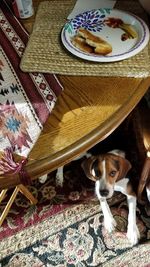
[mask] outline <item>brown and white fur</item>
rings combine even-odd
[[[114,191],[118,191],[126,195],[127,197],[129,209],[128,219],[127,236],[130,241],[132,245],[135,245],[140,237],[139,231],[136,224],[136,196],[132,189],[132,187],[129,181],[129,178],[126,178],[126,173],[130,170],[131,166],[130,162],[125,158],[125,152],[118,150],[113,150],[107,153],[97,156],[93,156],[83,161],[82,166],[85,173],[87,177],[95,182],[95,191],[98,198],[100,202],[102,210],[104,217],[104,225],[107,231],[111,232],[115,229],[116,225],[116,221],[114,219],[107,202],[108,198],[112,197]]]
[[[149,181],[146,186],[146,191],[148,200],[150,203],[150,181]]]
[[[107,202],[108,198],[112,197],[114,191],[118,191],[126,195],[127,197],[129,209],[128,219],[127,236],[130,241],[132,245],[135,245],[140,237],[140,234],[136,224],[136,196],[132,189],[132,187],[129,181],[129,178],[126,178],[126,173],[130,170],[131,166],[130,162],[125,158],[125,152],[118,150],[112,150],[110,152],[96,156],[93,156],[89,153],[85,153],[80,156],[75,160],[82,158],[84,155],[87,159],[82,162],[82,167],[87,177],[95,182],[95,191],[98,198],[100,202],[102,210],[104,217],[104,225],[107,231],[111,232],[115,229],[116,225],[116,221],[114,219]],[[57,169],[56,176],[56,184],[63,187],[63,182],[64,178],[63,173],[63,166]],[[45,176],[42,176],[40,182],[45,182]]]

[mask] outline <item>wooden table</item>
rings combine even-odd
[[[146,78],[133,78],[91,77],[63,76],[59,75],[58,77],[64,88],[63,92],[59,97],[51,115],[49,117],[37,142],[29,156],[29,161],[26,167],[26,169],[32,179],[35,179],[41,175],[45,174],[54,170],[60,166],[65,164],[70,161],[83,152],[84,152],[99,142],[104,139],[114,131],[135,107],[147,90],[150,84],[150,77]],[[32,18],[21,21],[30,34],[35,17],[34,15]],[[11,186],[19,184],[19,178],[17,174],[11,180]],[[5,187],[9,187],[10,183],[8,179],[2,178],[1,183]],[[34,0],[34,7],[36,12],[40,0]]]

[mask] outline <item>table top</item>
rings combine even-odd
[[[80,154],[86,151],[93,146],[104,139],[114,131],[135,107],[147,90],[150,84],[150,77],[146,78],[127,78],[113,77],[67,76],[57,75],[65,90],[60,95],[52,112],[44,126],[44,128],[37,142],[29,155],[29,161],[26,168],[32,178],[34,179],[59,167],[70,161]],[[29,33],[31,32],[35,17],[35,14],[33,17],[21,21]],[[35,11],[36,12],[40,0],[33,0]],[[15,175],[13,182],[15,184],[19,182],[17,175]]]

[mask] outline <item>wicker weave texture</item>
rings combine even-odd
[[[65,22],[68,15],[71,11],[75,3],[75,0],[54,0],[52,1],[47,1],[41,2],[38,9],[34,26],[29,41],[22,58],[20,66],[23,71],[28,72],[37,72],[52,73],[66,75],[102,76],[137,77],[146,77],[150,75],[150,60],[149,56],[150,48],[150,44],[145,47],[141,52],[134,56],[128,59],[117,62],[109,63],[99,63],[87,61],[76,57],[71,54],[64,48],[60,38],[61,30]],[[131,11],[142,17],[143,11],[138,4],[132,1],[119,1],[116,6],[118,8],[122,7],[122,9],[126,10]]]

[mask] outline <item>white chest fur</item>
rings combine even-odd
[[[129,178],[124,178],[119,181],[115,183],[114,190],[117,191],[118,191],[126,195],[127,195],[127,185],[129,181]]]

